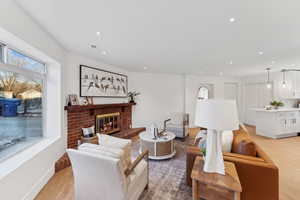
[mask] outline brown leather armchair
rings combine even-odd
[[[278,169],[268,156],[264,153],[262,149],[252,141],[255,145],[256,149],[256,156],[251,156],[234,153],[223,153],[224,160],[232,162],[235,164],[239,177],[242,187],[241,200],[279,200],[279,173]],[[194,145],[189,145],[186,150],[187,155],[186,159],[186,180],[188,185],[192,186],[191,173],[196,155],[197,156],[202,156],[200,150],[201,149]],[[237,145],[236,141],[240,141],[240,137],[246,137],[250,139],[247,133],[241,130],[234,132],[234,140],[233,145]]]

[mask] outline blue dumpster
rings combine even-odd
[[[21,100],[19,99],[15,99],[17,98],[12,99],[0,98],[0,104],[2,108],[1,111],[2,109],[2,116],[5,117],[16,117],[17,115],[17,107],[21,104]]]

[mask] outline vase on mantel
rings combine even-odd
[[[133,96],[130,96],[130,100],[129,103],[135,103],[134,98]]]

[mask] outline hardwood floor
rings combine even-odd
[[[70,167],[67,168],[62,170],[55,174],[41,191],[35,199],[36,200],[74,200],[74,181],[72,171]]]
[[[299,184],[300,186],[300,137],[294,137],[282,139],[270,139],[255,135],[255,127],[247,127],[252,137],[256,142],[271,158],[276,164],[279,168],[280,176],[280,200],[295,200],[299,199],[300,195]],[[74,200],[74,182],[72,174],[71,168],[67,168],[54,175],[43,189],[36,198],[35,200]]]
[[[281,139],[271,139],[255,135],[255,127],[247,127],[252,137],[255,141],[270,157],[279,169],[279,178],[280,200],[296,200],[300,199],[300,192],[299,188],[300,182],[300,137],[293,137]]]

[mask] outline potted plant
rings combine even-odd
[[[284,106],[284,103],[280,101],[275,101],[275,100],[271,102],[270,101],[270,105],[271,105],[275,108],[273,109],[278,109],[280,107]]]
[[[129,100],[130,98],[129,102],[131,103],[135,103],[135,101],[134,101],[136,96],[140,95],[140,93],[135,91],[131,92],[128,93]]]

